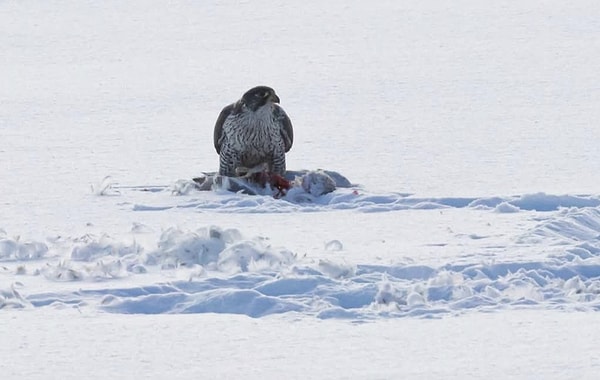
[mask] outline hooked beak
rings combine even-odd
[[[270,96],[270,100],[275,103],[280,103],[280,98],[275,94],[273,94]]]

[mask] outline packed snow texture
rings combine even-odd
[[[600,158],[596,144],[600,139],[600,4],[596,1],[395,1],[177,1],[8,0],[0,3],[0,298],[0,378],[262,378],[596,378],[600,368],[597,350],[600,283]],[[294,126],[294,145],[285,160],[293,170],[328,170],[346,176],[350,183],[326,195],[297,186],[280,199],[224,191],[197,191],[192,179],[217,169],[218,157],[213,146],[213,127],[220,110],[255,85],[273,86]]]
[[[275,313],[298,312],[322,318],[372,319],[382,317],[423,316],[430,317],[473,310],[488,311],[517,307],[568,310],[600,310],[600,211],[596,207],[573,207],[593,200],[589,197],[558,197],[536,194],[513,200],[428,200],[424,212],[451,207],[472,207],[490,214],[498,212],[498,205],[509,204],[516,209],[555,209],[560,203],[566,206],[550,217],[544,217],[531,228],[511,238],[511,242],[501,247],[479,245],[485,251],[469,260],[453,261],[434,265],[414,259],[391,264],[349,263],[340,256],[328,258],[326,252],[344,253],[343,243],[335,240],[323,244],[323,254],[318,258],[299,257],[298,253],[284,247],[273,246],[267,238],[246,238],[241,231],[210,226],[194,230],[170,228],[163,231],[154,245],[147,248],[137,243],[135,238],[127,242],[113,239],[106,235],[51,239],[47,242],[21,241],[4,233],[0,242],[0,257],[4,274],[18,276],[19,281],[3,289],[0,308],[68,305],[94,307],[113,313],[229,313],[260,317]],[[22,288],[28,277],[40,276],[49,282],[83,282],[76,290],[29,292]],[[534,250],[543,243],[549,251],[542,255],[521,255],[515,259],[490,252]],[[161,274],[171,280],[140,286],[122,286],[124,279],[136,283],[149,274]],[[373,208],[395,210],[393,205],[380,198],[378,204],[371,200],[366,210],[370,212]],[[315,212],[315,205],[294,204],[296,213],[304,207]],[[471,234],[468,238],[479,243],[490,236]],[[246,195],[222,195],[228,199],[248,200]],[[269,196],[255,196],[263,202],[272,202]],[[132,231],[144,231],[141,225],[135,225]],[[414,201],[418,210],[425,201]]]

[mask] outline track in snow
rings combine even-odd
[[[149,249],[133,242],[116,241],[106,236],[85,236],[75,239],[50,242],[23,242],[3,234],[0,243],[1,276],[15,280],[0,293],[0,308],[23,307],[89,307],[114,313],[229,313],[260,317],[278,313],[296,312],[323,318],[347,318],[359,320],[408,316],[431,317],[468,311],[491,311],[509,308],[531,308],[577,310],[600,310],[600,209],[593,207],[563,208],[513,240],[512,246],[499,247],[505,251],[523,246],[552,252],[543,257],[522,255],[517,259],[497,254],[486,259],[482,254],[464,262],[450,262],[437,266],[416,261],[387,265],[365,263],[352,265],[339,260],[307,259],[286,248],[274,248],[261,238],[245,239],[238,230],[209,227],[191,231],[174,228],[163,231],[154,247]],[[494,198],[493,202],[463,198],[427,200],[428,204],[440,207],[487,207],[492,212],[505,203],[516,207],[552,209],[566,203],[579,205],[597,201],[592,197],[556,197],[537,194],[509,199]],[[29,291],[25,285],[29,280],[77,285],[54,291]],[[380,207],[407,203],[408,197],[397,197],[395,202],[387,202],[384,196],[365,201]],[[338,251],[343,249],[342,242],[332,241],[326,245],[325,250]],[[59,253],[58,245],[68,247],[66,256]],[[412,200],[413,205],[423,204],[424,200]],[[244,195],[247,202],[258,202]],[[472,239],[486,239],[475,234]]]

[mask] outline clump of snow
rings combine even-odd
[[[18,289],[23,288],[23,284],[19,282],[13,282],[8,289],[0,289],[0,309],[21,309],[25,307],[32,306],[21,294]]]
[[[290,251],[286,250],[278,250],[265,246],[261,240],[255,240],[253,241],[247,241],[239,242],[228,247],[221,252],[218,258],[217,267],[221,270],[227,272],[238,272],[259,271],[268,269],[273,270],[278,270],[283,267],[287,267],[295,261],[296,255]]]
[[[35,260],[44,257],[48,252],[49,248],[45,243],[33,241],[29,241],[21,242],[19,238],[15,239],[8,238],[0,238],[0,261],[5,260]]]
[[[237,239],[239,232],[235,230],[228,230],[224,231],[216,227],[200,228],[195,231],[186,231],[176,228],[170,228],[162,232],[159,240],[157,250],[149,253],[146,263],[152,265],[158,265],[175,268],[179,266],[204,265],[204,266],[218,262],[219,255],[224,249],[227,242],[231,242]]]
[[[84,279],[84,273],[80,270],[75,268],[70,262],[66,261],[62,261],[57,264],[49,264],[43,268],[42,268],[41,272],[48,280],[55,281],[78,281]]]
[[[423,295],[417,292],[412,292],[407,295],[406,299],[406,303],[408,307],[415,307],[422,306],[426,304],[426,300]]]
[[[332,192],[336,189],[336,183],[334,179],[322,170],[315,171],[311,171],[305,174],[301,177],[300,182],[302,189],[307,193],[313,196],[320,196]]]
[[[542,293],[537,287],[530,283],[524,282],[518,282],[509,286],[509,287],[502,291],[502,295],[510,302],[515,302],[528,301],[536,303],[541,302],[545,299]]]
[[[343,243],[338,240],[332,240],[325,243],[325,250],[334,252],[343,250]]]
[[[515,213],[520,211],[519,207],[516,206],[508,202],[501,202],[501,203],[497,205],[494,209],[495,212],[500,213]]]
[[[378,289],[375,295],[374,301],[375,305],[381,305],[390,306],[393,308],[397,308],[401,304],[406,304],[406,292],[395,287],[393,282],[389,280],[388,276],[383,275],[379,284],[378,285]]]
[[[32,305],[20,294],[18,289],[23,287],[23,284],[19,282],[15,282],[7,289],[0,289],[0,309],[24,308]]]
[[[145,262],[148,265],[158,265],[164,269],[176,269],[180,267],[190,267],[199,266],[208,270],[228,272],[236,272],[259,271],[265,269],[276,270],[282,267],[290,265],[295,259],[295,254],[285,249],[276,249],[265,244],[264,239],[257,238],[249,240],[244,239],[238,229],[222,229],[212,226],[192,231],[188,231],[175,228],[170,228],[164,231],[160,236],[157,249],[147,254]],[[197,269],[202,273],[205,269]]]
[[[356,266],[344,263],[338,263],[325,259],[321,259],[318,264],[318,268],[321,272],[330,276],[337,279],[344,278],[348,278],[353,277],[356,273]]]
[[[93,194],[100,196],[115,196],[121,194],[116,188],[116,183],[111,176],[105,176],[100,183],[96,183],[91,185],[91,189]]]
[[[145,233],[149,233],[153,232],[153,229],[150,227],[142,223],[136,222],[135,221],[132,225],[131,230],[132,233],[141,234]]]
[[[567,292],[568,295],[573,295],[580,294],[586,292],[587,288],[587,287],[583,281],[582,281],[578,275],[567,280],[564,284],[564,288]]]
[[[4,239],[0,240],[0,259],[4,259],[4,260],[13,258],[16,256],[16,252],[18,252],[18,244],[15,240],[9,239]]]
[[[186,195],[190,194],[193,190],[198,190],[198,184],[192,180],[180,179],[171,185],[171,193],[174,195]],[[207,190],[211,188],[209,187]]]
[[[124,244],[113,239],[107,235],[103,234],[99,238],[89,235],[84,236],[79,239],[79,243],[72,250],[70,258],[75,261],[80,261],[91,262],[107,256],[122,257],[129,255],[137,255],[144,249],[135,243],[131,244]]]
[[[102,259],[91,264],[77,265],[71,261],[62,261],[56,264],[49,264],[41,269],[41,273],[49,280],[54,281],[65,282],[89,280],[94,281],[126,277],[128,273],[127,269],[122,261],[118,259]]]

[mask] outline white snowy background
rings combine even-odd
[[[0,1],[0,375],[1,379],[212,378],[371,378],[519,378],[594,379],[600,371],[600,211],[598,142],[600,138],[600,5],[595,1],[296,1],[11,1]],[[319,197],[291,196],[278,200],[269,197],[191,190],[184,181],[217,167],[211,132],[220,109],[259,83],[274,87],[295,127],[295,143],[288,157],[288,169],[331,169],[346,175],[356,186]]]

